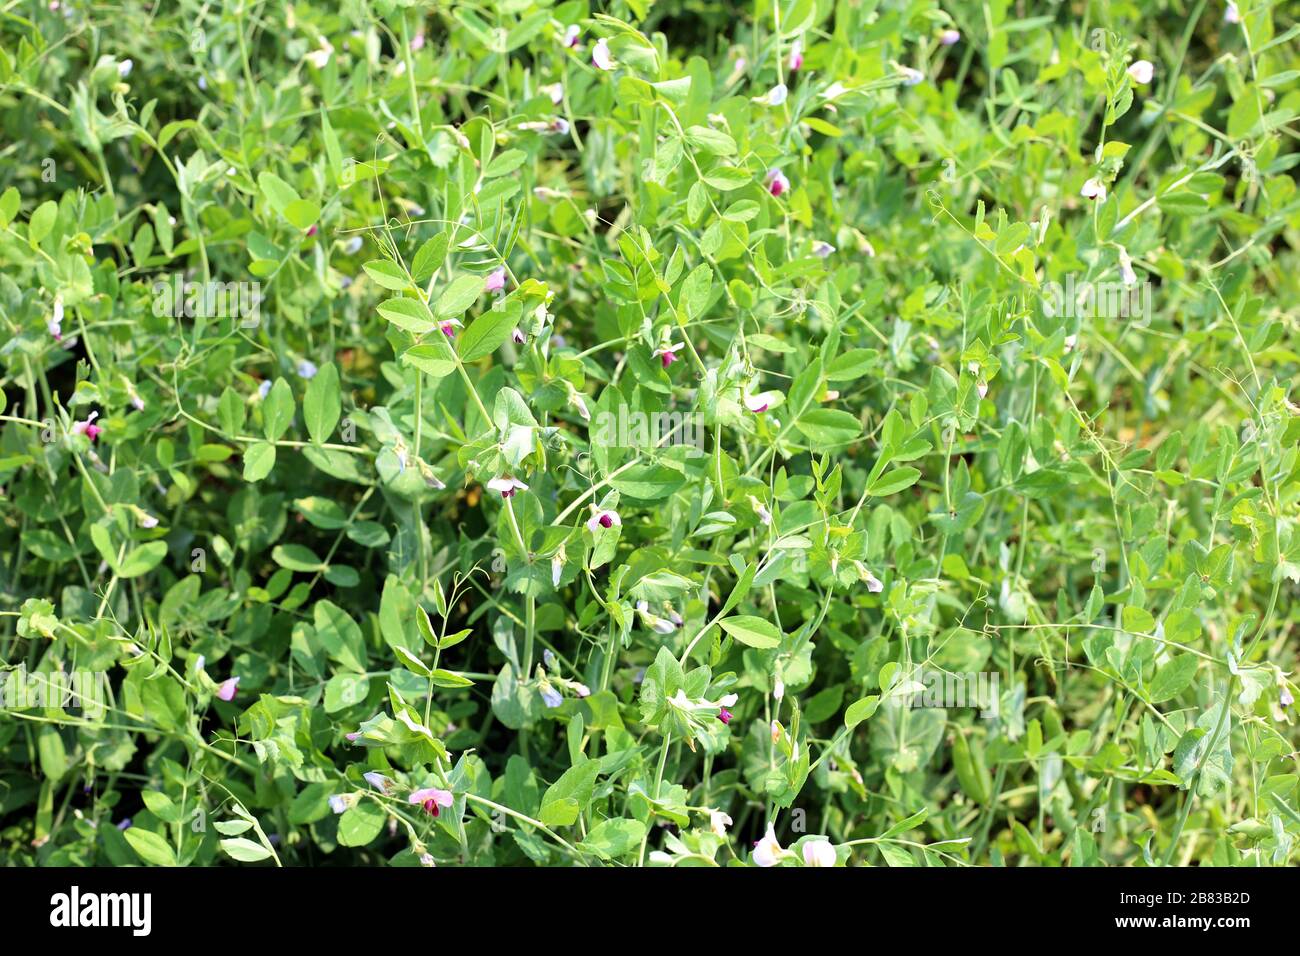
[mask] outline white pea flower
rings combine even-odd
[[[1086,198],[1093,199],[1099,202],[1104,202],[1107,196],[1107,190],[1105,184],[1099,179],[1094,177],[1087,180],[1084,184],[1080,191],[1080,195]]]
[[[804,844],[802,848],[802,854],[805,865],[811,867],[834,867],[837,859],[835,848],[827,840],[813,840]]]
[[[752,854],[753,862],[760,867],[768,868],[777,865],[786,853],[777,840],[773,828],[769,825],[765,835],[755,846]]]
[[[919,85],[925,78],[924,74],[920,71],[910,67],[900,66],[899,71],[904,85],[909,87]]]
[[[487,481],[487,487],[492,490],[498,491],[503,499],[507,499],[513,497],[517,490],[527,490],[529,486],[510,475],[502,475]]]
[[[677,628],[671,621],[660,617],[649,610],[648,602],[641,600],[636,603],[636,610],[640,613],[643,623],[649,628],[657,633],[664,634],[673,633]]]
[[[733,820],[729,815],[719,810],[713,809],[709,812],[710,830],[719,837],[725,837],[727,827],[733,824]]]
[[[1154,65],[1148,60],[1142,59],[1135,62],[1128,67],[1127,72],[1134,83],[1141,85],[1145,85],[1150,83],[1154,74]]]
[[[1127,250],[1121,247],[1119,251],[1119,260],[1121,275],[1123,283],[1127,287],[1137,286],[1138,278]]]

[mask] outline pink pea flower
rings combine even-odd
[[[85,420],[74,422],[71,430],[72,434],[84,434],[93,442],[103,430],[100,426],[93,424],[94,420],[99,417],[99,413],[95,411],[89,414]]]
[[[449,319],[440,324],[440,329],[449,339],[455,336],[457,328],[461,327],[462,323],[458,320],[454,319]]]
[[[506,283],[506,273],[504,267],[501,267],[489,274],[485,281],[484,287],[486,292],[491,293],[497,292],[503,289]]]
[[[219,685],[216,694],[219,699],[229,702],[235,697],[237,687],[241,678],[237,676],[228,679]]]
[[[594,45],[592,51],[592,63],[598,69],[604,71],[609,71],[613,69],[615,64],[608,48],[608,44],[607,39],[601,38]]]
[[[454,800],[453,794],[449,791],[431,787],[412,792],[408,799],[408,803],[420,805],[428,813],[434,816],[439,816],[439,807],[450,807]]]
[[[729,725],[734,716],[732,712],[725,707],[721,707],[717,716],[718,719],[725,725]]]
[[[788,61],[788,68],[791,73],[796,72],[802,68],[804,61],[802,39],[795,39],[792,44]]]
[[[516,344],[521,345],[527,343],[527,336],[523,329],[517,326],[512,333],[512,341]]]
[[[562,83],[557,82],[549,85],[544,85],[539,88],[539,92],[546,94],[554,105],[558,105],[563,102],[564,92],[564,88]]]
[[[504,475],[492,479],[487,482],[487,487],[500,493],[503,499],[513,498],[517,490],[527,490],[529,486],[510,475]]]
[[[574,24],[567,28],[561,42],[563,46],[570,49],[575,49],[578,45],[578,39],[580,35],[580,29],[578,25]]]
[[[952,46],[958,43],[961,39],[961,35],[959,31],[955,29],[949,28],[941,32],[939,39],[941,44],[945,46]]]
[[[767,174],[766,181],[768,185],[768,189],[772,196],[779,197],[790,190],[790,182],[786,176],[778,169],[773,168]]]
[[[685,347],[685,343],[669,343],[669,344],[655,351],[654,355],[658,356],[661,360],[663,368],[667,369],[674,361],[678,360],[676,353]]]
[[[422,31],[418,31],[410,42],[410,49],[415,52],[421,51],[425,44],[425,35]]]
[[[159,523],[159,518],[142,511],[138,520],[141,527],[148,529],[156,527]]]
[[[615,511],[609,510],[603,510],[595,509],[592,517],[586,523],[587,528],[594,533],[599,529],[608,529],[621,526],[621,518]]]
[[[1236,2],[1227,2],[1223,18],[1225,23],[1232,25],[1236,25],[1240,23],[1240,14]]]
[[[819,258],[826,259],[836,251],[836,247],[822,240],[817,240],[812,247],[813,254]]]

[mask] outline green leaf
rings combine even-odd
[[[272,853],[260,844],[244,838],[221,839],[220,844],[222,851],[235,860],[241,862],[258,862],[270,858]]]
[[[258,482],[265,478],[274,467],[276,460],[276,446],[269,443],[258,443],[247,447],[243,456],[243,479],[248,482]]]
[[[292,391],[284,378],[278,378],[264,400],[262,409],[264,434],[268,441],[274,442],[282,438],[292,421],[296,406]]]
[[[126,579],[138,577],[149,572],[160,563],[167,553],[167,545],[165,541],[155,541],[143,545],[128,552],[118,567],[117,573],[120,578]]]
[[[274,210],[282,215],[290,205],[300,200],[299,194],[286,182],[278,176],[269,172],[263,172],[258,177],[259,187],[263,195]]]
[[[1174,657],[1158,669],[1150,685],[1149,691],[1151,703],[1158,703],[1175,698],[1190,686],[1198,668],[1198,658],[1190,654],[1181,654]]]
[[[684,484],[684,478],[681,473],[665,466],[647,464],[633,467],[611,481],[611,486],[625,497],[643,500],[659,500],[670,495]]]
[[[379,304],[377,310],[381,316],[398,328],[416,335],[423,335],[437,328],[438,324],[426,305],[417,299],[402,297],[393,297]]]
[[[401,358],[403,364],[409,365],[434,378],[441,378],[455,371],[457,366],[454,354],[445,341],[436,340],[415,345],[403,352]]]
[[[325,566],[315,553],[305,546],[297,544],[277,545],[272,552],[272,559],[280,566],[293,570],[305,572],[315,572],[324,570]]]
[[[517,323],[520,309],[517,302],[503,309],[493,309],[484,313],[467,327],[458,337],[457,346],[462,361],[469,363],[492,353],[509,338]]]
[[[868,486],[868,492],[872,497],[883,497],[898,493],[916,483],[920,476],[920,472],[915,468],[907,466],[894,469],[880,476]]]
[[[795,422],[796,429],[819,446],[830,446],[841,445],[860,437],[862,430],[861,424],[855,416],[847,412],[833,409],[820,408],[804,412]]]
[[[37,207],[32,214],[28,226],[28,239],[33,245],[38,244],[50,234],[57,218],[58,206],[54,201],[46,201]]]
[[[363,269],[370,278],[383,288],[395,291],[402,291],[410,287],[410,281],[404,272],[396,263],[386,260],[373,260],[363,264]]]
[[[354,806],[345,811],[339,818],[338,829],[338,837],[340,845],[351,847],[365,846],[375,839],[382,830],[386,816],[383,810],[371,799],[363,799]]]
[[[304,415],[307,428],[314,442],[321,443],[328,441],[336,426],[341,414],[341,402],[339,376],[336,368],[331,361],[321,366],[308,385],[304,399]]]
[[[754,648],[765,649],[777,647],[783,636],[780,630],[768,620],[754,616],[740,615],[724,619],[720,623],[721,628],[738,642]]]
[[[594,854],[604,860],[610,861],[638,850],[646,833],[646,824],[634,819],[609,819],[597,824],[579,845],[580,848]]]
[[[846,709],[844,720],[846,728],[852,729],[875,714],[880,702],[880,697],[876,695],[871,695],[858,700]]]
[[[301,230],[307,230],[318,221],[321,212],[320,207],[316,202],[306,199],[298,199],[288,204],[282,211],[285,218],[292,225]]]
[[[454,280],[441,294],[438,300],[435,311],[438,319],[458,318],[472,305],[477,301],[484,290],[484,280],[481,276],[463,275]]]
[[[173,867],[179,865],[171,847],[161,835],[139,827],[129,827],[123,834],[128,844],[144,862],[159,866]]]
[[[590,801],[595,782],[600,770],[600,762],[595,760],[586,761],[569,769],[553,784],[549,787],[543,797],[539,814],[540,821],[549,826],[568,826],[576,822],[579,813]]]

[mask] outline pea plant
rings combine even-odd
[[[0,28],[0,859],[21,865],[1047,866],[1288,865],[1300,834],[1295,708],[1300,579],[1300,197],[1297,193],[1300,10],[1273,0],[1029,3],[1000,0],[508,0],[62,1],[7,4]]]

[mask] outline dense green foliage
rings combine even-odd
[[[0,21],[0,692],[0,861],[76,865],[1032,865],[1289,864],[1300,825],[1294,717],[1300,500],[1296,150],[1298,11],[1285,3],[846,0],[564,2],[73,2],[8,4]]]

